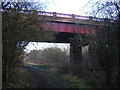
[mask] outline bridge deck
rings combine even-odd
[[[61,13],[51,12],[37,11],[31,11],[32,13],[30,14],[35,13],[38,15],[44,16],[47,20],[52,21],[68,22],[75,23],[85,24],[96,25],[107,25],[108,23],[108,26],[110,22],[113,23],[117,21],[111,19],[105,18],[100,18],[89,16],[84,16],[72,14],[67,14]],[[30,13],[30,11],[26,10],[28,11],[24,10],[21,12],[26,13]]]
[[[46,17],[48,19],[46,20],[54,21],[67,22],[76,23],[83,24],[98,25],[107,25],[108,23],[108,26],[110,22],[114,23],[116,21],[111,19],[105,18],[100,18],[89,16],[83,16],[72,14],[67,14],[52,12],[38,12],[38,15],[42,15]]]
[[[106,19],[102,18],[98,18],[89,16],[83,16],[72,14],[67,14],[52,12],[35,11],[32,10],[21,10],[20,13],[29,14],[36,14],[42,16],[43,16],[43,18],[47,21],[47,25],[46,26],[47,30],[51,31],[62,32],[78,33],[89,33],[94,34],[99,32],[98,28],[99,30],[98,26],[109,26],[111,24],[115,25],[113,24],[115,24],[115,20]],[[96,25],[97,27],[97,28],[95,27]],[[1,12],[1,8],[0,10]]]

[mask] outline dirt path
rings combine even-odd
[[[46,71],[40,70],[44,68],[50,68],[46,66],[41,66],[37,67],[29,65],[25,66],[24,68],[28,70],[31,74],[30,79],[29,77],[30,81],[35,85],[30,87],[35,88],[70,88],[71,85],[67,82],[65,82],[62,78],[61,79],[59,75],[54,75],[54,76],[49,73]]]

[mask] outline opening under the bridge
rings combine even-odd
[[[69,65],[71,61],[70,62],[71,58],[70,60],[72,54],[70,54],[71,50],[70,52],[71,48],[70,50],[71,46],[70,43],[56,43],[40,42],[31,42],[26,46],[25,50],[24,48],[25,54],[24,63],[29,64],[54,64],[59,65],[64,63],[65,64]],[[86,57],[86,54],[89,53],[89,45],[85,46],[84,46],[80,49],[82,49],[82,53],[81,53],[83,58]],[[77,58],[75,57],[72,59],[74,60]],[[80,57],[80,52],[79,55]]]
[[[42,63],[46,64],[44,63],[48,64],[57,63],[55,64],[61,63],[65,61],[65,62],[69,62],[70,58],[70,43],[56,43],[40,42],[30,42],[26,47],[24,50],[25,52],[25,63],[28,62],[26,63],[39,64],[44,64]]]

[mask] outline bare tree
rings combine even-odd
[[[120,1],[118,0],[104,0],[106,1],[98,0],[92,0],[88,2],[86,7],[89,8],[89,11],[86,12],[91,16],[104,18],[108,18],[105,20],[109,20],[109,24],[107,21],[106,23],[108,23],[108,25],[104,25],[104,28],[103,26],[99,26],[103,33],[100,33],[96,34],[95,38],[97,43],[96,42],[97,46],[97,52],[96,52],[98,57],[98,61],[101,65],[103,68],[106,74],[107,79],[107,83],[109,87],[110,85],[111,79],[111,75],[113,70],[113,66],[114,68],[115,66],[114,60],[115,61],[117,62],[118,70],[118,83],[119,85],[117,86],[120,86],[120,59],[119,61],[120,57],[120,50],[119,52],[120,46],[120,40],[119,42],[120,38],[119,36],[120,32]],[[116,24],[113,24],[114,23]]]
[[[2,29],[3,35],[2,33],[3,41],[2,39],[3,45],[3,63],[2,61],[3,67],[3,87],[7,85],[4,84],[9,83],[10,83],[11,77],[15,73],[16,69],[16,68],[20,63],[22,60],[24,55],[24,51],[23,50],[25,47],[30,41],[51,40],[51,33],[47,32],[44,27],[45,22],[44,18],[39,15],[37,15],[37,11],[35,10],[41,9],[41,4],[39,7],[38,4],[26,2],[2,2],[2,17],[3,21],[2,25]]]

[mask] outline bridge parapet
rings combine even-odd
[[[38,13],[38,15],[42,15],[48,18],[47,19],[47,20],[52,21],[68,22],[83,24],[88,24],[92,25],[90,24],[95,25],[104,25],[102,26],[106,25],[109,26],[111,22],[112,23],[115,23],[116,21],[116,20],[105,18],[100,18],[89,16],[84,16],[72,14],[68,14],[53,12],[47,12],[41,11],[37,11]]]
[[[42,11],[28,10],[21,10],[20,13],[31,14],[37,13],[35,14],[43,16],[47,18],[47,20],[52,21],[68,22],[76,23],[85,24],[102,25],[106,25],[106,23],[110,23],[108,22],[113,23],[114,23],[117,21],[115,20],[103,18],[99,18],[90,16],[84,16],[72,14],[68,14],[53,12],[48,12]],[[1,12],[3,10],[1,9],[0,9]]]
[[[64,14],[64,13],[57,13],[57,12],[45,12],[45,11],[35,11],[35,10],[22,10],[21,13],[26,13],[26,14],[29,13],[30,14],[30,12],[33,12],[33,15],[34,13],[37,13],[38,15],[43,15],[43,16],[51,16],[51,17],[56,17],[57,18],[57,17],[61,17],[61,18],[76,19],[77,20],[77,19],[80,19],[81,20],[105,21],[106,19],[105,18],[97,18],[97,17],[92,17],[92,16],[81,16],[81,15],[75,15],[75,14]],[[32,14],[32,13],[31,14]]]
[[[50,12],[40,12],[42,11],[38,12],[38,15],[51,16],[61,17],[65,18],[69,18],[73,19],[71,18],[78,19],[82,19],[87,20],[91,19],[91,16],[83,16],[72,14],[66,14],[62,13]],[[103,18],[98,18],[101,19]]]
[[[105,18],[100,18],[89,16],[84,16],[72,14],[67,14],[54,12],[47,12],[41,11],[43,12],[39,11],[38,10],[39,14],[39,15],[52,16],[61,17],[65,18],[69,18],[80,19],[87,20],[100,21],[107,21],[105,20],[110,21],[116,21],[114,20],[113,20]]]

